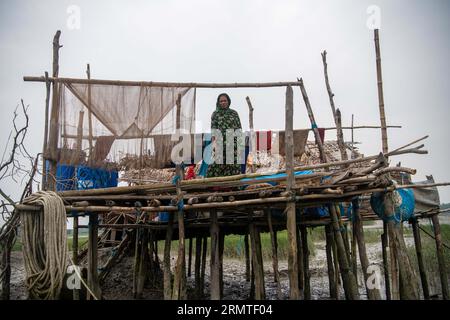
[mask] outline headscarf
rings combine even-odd
[[[222,93],[218,95],[216,103],[216,110],[226,109],[230,108],[231,104],[231,100],[228,94],[226,93]],[[228,107],[226,108],[222,108],[220,105],[219,100],[221,96],[225,96],[227,98],[228,102]]]

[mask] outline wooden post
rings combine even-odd
[[[334,240],[333,237],[333,232],[330,224],[325,225],[326,241],[326,248],[327,264],[329,284],[330,298],[338,300],[338,290],[337,279],[338,273],[335,272],[334,265],[333,261],[334,261],[332,253]]]
[[[297,240],[297,250],[298,272],[298,282],[300,293],[300,299],[305,299],[305,276],[304,271],[305,273],[304,262],[304,252],[302,244],[300,232],[300,227],[302,226],[297,225],[297,232],[296,236]]]
[[[300,87],[300,88],[310,121],[312,130],[314,134],[316,144],[319,150],[321,162],[323,163],[327,163],[326,153],[325,152],[323,148],[323,145],[314,116],[306,91],[305,87],[304,86],[302,78],[298,79]]]
[[[378,93],[379,107],[381,127],[382,145],[382,150],[385,155],[388,151],[388,147],[387,132],[385,111],[384,104],[384,100],[382,79],[381,58],[379,39],[379,30],[375,28],[374,33],[374,37],[376,56],[377,83]],[[391,253],[392,289],[392,296],[389,292],[389,298],[398,299],[398,284],[397,263],[396,258],[394,253]],[[390,288],[389,281],[389,276],[388,272],[389,266],[387,260],[387,255],[386,250],[388,239],[385,239],[385,246],[383,246],[383,257],[385,257],[384,264],[387,267],[385,271],[385,275],[386,284],[386,289]],[[387,232],[385,236],[387,238],[390,233],[387,224],[384,228]],[[388,243],[391,243],[390,239]],[[385,224],[387,222],[382,222]]]
[[[202,247],[203,245],[202,252],[201,266],[200,281],[200,285],[201,283],[200,290],[201,296],[203,296],[204,292],[205,275],[206,267],[207,246],[207,244],[208,238],[205,236],[202,241]]]
[[[220,289],[220,298],[222,301],[223,297],[223,257],[224,249],[225,233],[222,231],[220,231],[219,234],[219,261]]]
[[[147,269],[149,256],[148,253],[148,231],[150,230],[137,228],[136,231],[136,255],[135,262],[136,260],[135,279],[134,294],[136,299],[141,299],[143,294],[144,285],[147,278]]]
[[[176,181],[176,188],[178,204],[179,209],[177,213],[178,219],[179,246],[174,278],[173,294],[172,297],[174,299],[186,299],[186,274],[185,251],[185,232],[184,221],[183,200],[183,195],[181,190],[180,183],[184,178],[184,172],[180,164],[176,164],[176,174],[178,178]],[[181,94],[179,94],[176,103],[177,110],[176,117],[176,127],[178,131],[180,129],[181,105]],[[180,209],[180,201],[182,205]]]
[[[172,300],[172,284],[170,264],[170,257],[172,237],[173,232],[174,214],[169,212],[169,220],[167,225],[165,242],[164,253],[164,262],[163,260],[164,268],[164,300]]]
[[[397,259],[398,263],[399,273],[402,285],[401,287],[402,291],[401,295],[402,299],[413,300],[419,300],[419,295],[418,280],[413,269],[407,253],[406,245],[403,238],[400,233],[400,227],[394,220],[394,205],[391,192],[389,192],[384,195],[384,212],[387,220],[390,244],[390,247]]]
[[[288,268],[290,288],[290,299],[295,300],[300,299],[300,293],[298,285],[297,238],[297,233],[296,212],[295,201],[291,201],[286,204],[287,224],[288,246]],[[294,146],[293,135],[293,92],[291,86],[287,86],[286,91],[285,122],[285,146]],[[294,176],[294,152],[293,148],[285,148],[287,183],[286,191],[290,192],[295,183]]]
[[[89,215],[89,222],[88,255],[88,284],[97,299],[101,299],[101,292],[100,288],[97,268],[98,264],[98,214],[91,212]]]
[[[326,56],[327,52],[324,50],[321,54],[324,67],[324,74],[326,86],[332,111],[333,116],[337,131],[337,142],[340,150],[341,156],[341,160],[347,160],[348,158],[344,142],[342,129],[341,116],[339,109],[336,110],[334,102],[334,94],[331,89],[329,82],[327,68]]]
[[[357,258],[357,237],[355,229],[354,217],[352,217],[352,230],[351,249],[351,262],[353,273],[355,276],[357,282],[358,284],[358,277]]]
[[[73,216],[73,229],[72,234],[73,238],[72,245],[72,260],[75,268],[78,267],[78,217],[78,213],[74,211]],[[75,288],[74,287],[73,294],[73,300],[79,300],[79,290]]]
[[[421,280],[422,287],[423,291],[424,299],[429,300],[430,298],[428,283],[424,265],[422,251],[421,239],[420,235],[420,231],[418,227],[418,223],[417,219],[413,218],[411,221],[413,231],[415,246],[418,262],[419,271]]]
[[[383,220],[383,234],[381,235],[382,249],[383,266],[385,282],[385,286],[386,300],[392,300],[390,284],[389,267],[388,259],[387,255],[388,237],[387,224]]]
[[[337,294],[337,299],[339,299],[339,289],[341,284],[342,286],[342,279],[340,270],[339,265],[338,253],[336,241],[333,228],[331,224],[330,223],[330,228],[333,233],[332,236],[333,241],[332,242],[332,251],[334,266],[335,274],[336,288],[338,295]]]
[[[84,111],[80,111],[79,114],[77,132],[77,137],[76,152],[77,156],[76,163],[78,163],[80,159],[82,150],[82,145],[83,129]]]
[[[48,72],[45,72],[46,88],[45,111],[45,126],[44,130],[43,149],[43,169],[42,182],[43,190],[47,190],[47,165],[46,165],[48,157],[48,137],[49,115],[49,105],[51,85],[49,81],[48,80]]]
[[[57,147],[58,149],[59,131],[59,93],[58,88],[59,86],[57,82],[53,82],[52,87],[52,105],[50,117],[50,122],[48,142],[49,170],[47,174],[47,186],[48,190],[52,191],[56,191],[56,175],[58,158]],[[52,72],[53,78],[57,78],[59,73],[59,49],[63,46],[60,46],[59,41],[61,33],[62,31],[58,30],[55,35],[53,39],[53,63]]]
[[[388,151],[388,144],[387,135],[386,120],[384,104],[383,87],[382,79],[381,60],[380,48],[379,39],[379,30],[375,28],[374,32],[374,36],[376,56],[377,81],[380,117],[381,126],[382,144],[383,152],[385,155]]]
[[[244,239],[244,249],[245,253],[246,275],[246,280],[247,282],[250,281],[250,260],[249,247],[249,243],[248,234],[245,234]]]
[[[264,300],[265,298],[264,270],[263,266],[263,262],[261,248],[260,232],[253,222],[249,225],[250,231],[250,236],[252,251],[252,268],[254,272],[255,290],[255,294],[254,296],[255,300]]]
[[[345,143],[342,128],[342,124],[341,113],[339,109],[337,109],[336,112],[336,118],[337,136],[337,140],[339,148],[341,155],[341,160],[345,161],[348,160],[347,149],[345,145]]]
[[[89,137],[89,156],[88,160],[89,166],[92,166],[93,156],[93,138],[92,125],[91,96],[91,85],[89,82],[87,87],[88,93],[88,102],[87,100],[88,106],[88,117]],[[88,80],[90,80],[91,76],[90,70],[90,66],[91,65],[87,64],[87,69],[86,71]]]
[[[251,102],[249,97],[247,95],[246,100],[248,105],[249,111],[249,118],[250,138],[250,145],[251,149],[250,150],[250,154],[252,157],[253,164],[251,167],[251,173],[255,172],[254,161],[255,163],[256,147],[256,138],[254,130],[253,117],[253,111],[254,109]]]
[[[201,267],[201,261],[202,241],[202,237],[198,236],[196,238],[195,244],[196,242],[195,253],[194,271],[195,279],[195,293],[196,299],[200,299],[202,294],[201,293],[201,277],[200,273]]]
[[[277,285],[277,295],[278,299],[282,300],[282,295],[281,286],[278,267],[277,243],[277,235],[276,231],[274,231],[272,223],[272,217],[270,209],[266,209],[265,211],[267,216],[268,221],[268,225],[270,234],[272,251],[272,260],[274,276],[274,281]]]
[[[400,287],[399,270],[397,258],[396,253],[397,249],[395,248],[396,244],[395,240],[391,239],[391,235],[393,235],[395,231],[389,229],[394,228],[389,224],[387,224],[388,236],[389,253],[390,257],[390,261],[389,268],[390,266],[391,284],[391,296],[392,300],[398,300],[401,298],[400,293]]]
[[[304,299],[307,300],[311,300],[310,280],[309,259],[310,252],[309,252],[307,236],[307,230],[306,226],[302,225],[301,227],[300,225],[301,235],[301,239],[303,251],[303,256],[304,278]]]
[[[342,275],[343,285],[347,300],[358,300],[359,296],[357,284],[355,276],[353,274],[347,255],[344,242],[340,228],[336,211],[334,205],[330,205],[329,207],[332,224],[335,234],[335,238],[337,249],[338,260],[339,264],[339,268]]]
[[[219,245],[219,229],[217,211],[215,210],[211,210],[210,213],[211,227],[210,225],[211,243],[211,248],[210,271],[210,280],[211,296],[211,300],[220,300],[220,278]]]
[[[444,259],[441,231],[438,215],[434,214],[432,217],[432,220],[435,237],[436,246],[438,262],[442,290],[443,300],[449,300],[448,281],[447,271],[445,263],[445,257]]]
[[[193,239],[191,236],[189,239],[189,243],[188,260],[188,277],[191,277],[192,258],[193,243]]]
[[[369,300],[380,300],[381,296],[379,290],[374,287],[369,287],[368,282],[370,275],[368,272],[369,265],[369,261],[367,256],[364,235],[363,225],[361,215],[359,211],[359,203],[357,198],[352,200],[353,218],[353,230],[357,244],[358,244],[358,250],[361,264],[361,268],[362,268],[367,295]]]
[[[352,114],[351,127],[351,144],[352,148],[351,153],[351,159],[355,159],[356,156],[355,152],[354,143],[354,114]]]
[[[342,221],[341,223],[340,218],[337,212],[334,204],[329,205],[330,216],[335,234],[335,241],[337,248],[339,266],[342,274],[343,284],[347,299],[359,299],[359,297],[356,279],[350,268],[350,263],[341,230]],[[327,159],[314,117],[314,115],[302,79],[298,79],[300,88],[307,110],[308,114],[315,137],[315,141],[318,147],[322,164],[323,163],[327,163]]]
[[[143,230],[140,229],[142,228],[136,228],[135,231],[135,238],[134,255],[133,276],[133,296],[136,300],[137,296],[138,288],[138,283],[139,269],[141,256],[140,253],[140,246],[142,235]],[[138,220],[139,219],[138,215],[136,219],[138,223]]]

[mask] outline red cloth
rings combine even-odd
[[[195,178],[195,169],[194,171],[195,166],[189,166],[187,169],[187,171],[185,176],[185,180],[190,180]]]
[[[257,145],[256,150],[259,151],[267,151],[271,150],[271,141],[272,135],[271,131],[257,131],[256,134]],[[261,150],[263,147],[267,147],[265,149]],[[260,144],[260,140],[261,138],[261,142]],[[263,142],[267,141],[266,142],[266,143]]]

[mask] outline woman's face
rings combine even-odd
[[[228,101],[226,96],[220,96],[219,99],[219,104],[221,108],[227,108],[229,106]]]

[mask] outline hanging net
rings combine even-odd
[[[171,166],[171,155],[172,147],[179,141],[170,141],[176,130],[177,109],[176,100],[181,96],[180,121],[180,128],[183,133],[195,133],[195,88],[175,87],[167,87],[91,84],[83,84],[64,82],[59,84],[60,121],[59,126],[59,163],[70,165],[88,165],[95,168],[121,169],[133,169],[146,167],[161,168]]]

